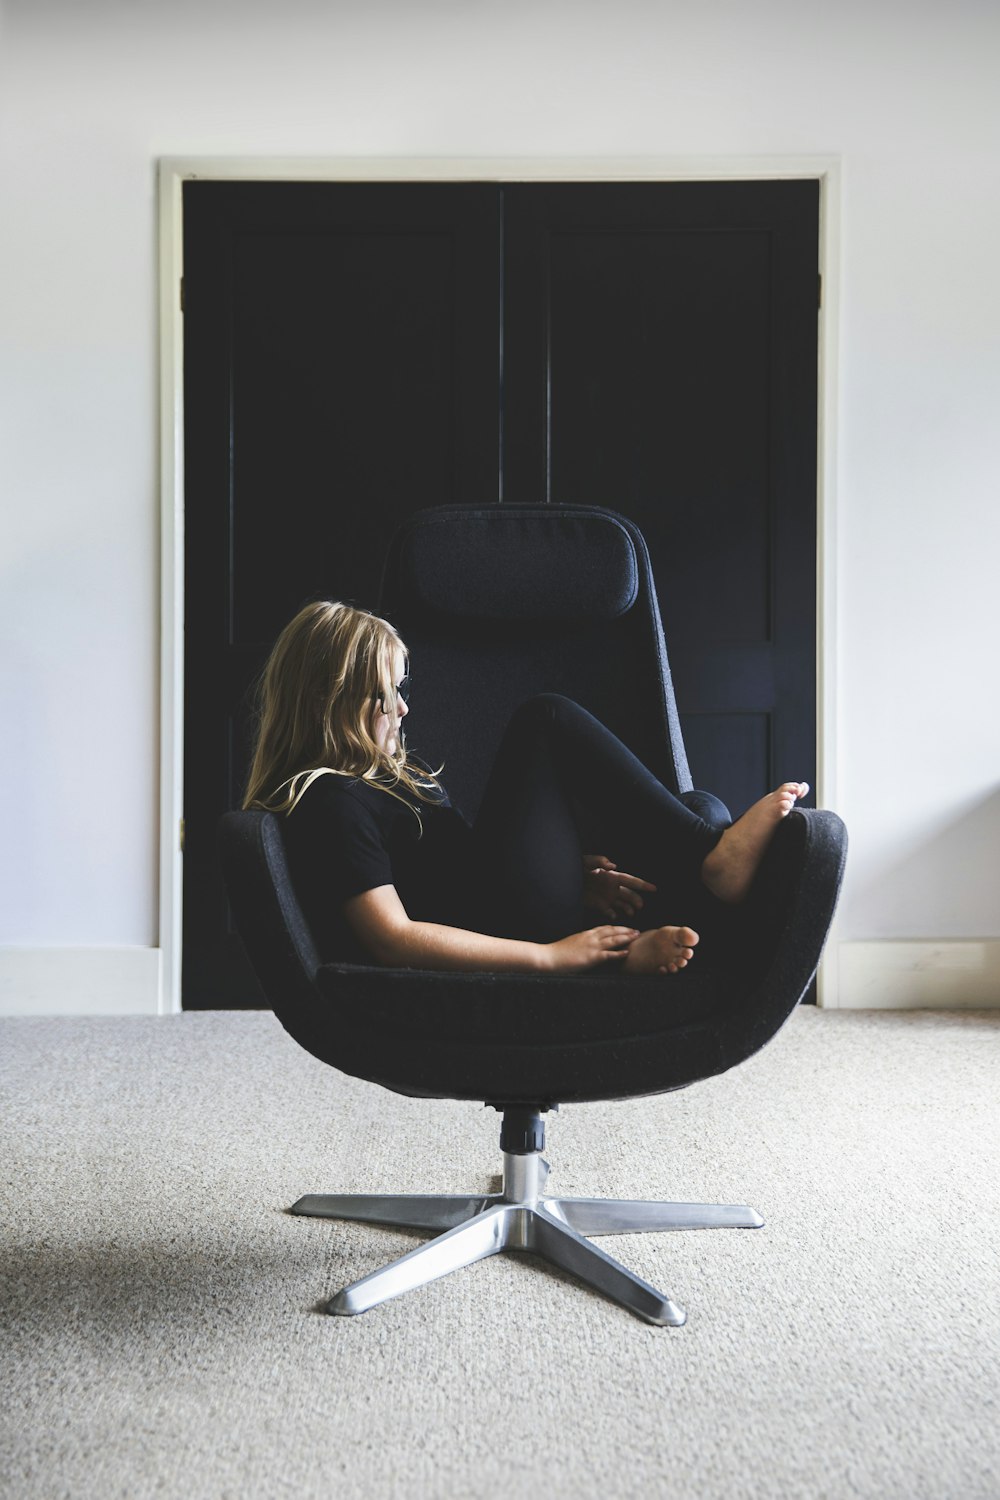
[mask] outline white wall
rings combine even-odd
[[[0,32],[0,397],[5,525],[0,533],[4,824],[0,942],[39,951],[56,946],[157,946],[159,565],[155,161],[162,156],[840,156],[843,168],[835,567],[838,583],[838,806],[851,828],[852,850],[839,939],[1000,938],[1000,720],[996,687],[1000,640],[995,580],[1000,552],[1000,112],[995,81],[1000,57],[1000,8],[989,0],[831,5],[821,0],[619,0],[614,6],[570,0],[247,4],[238,0],[7,0]]]

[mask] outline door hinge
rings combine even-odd
[[[818,274],[817,281],[817,308],[821,309],[823,305],[823,281],[822,274]]]
[[[184,277],[181,275],[179,282],[179,301],[180,309],[182,313],[185,311],[185,284]]]
[[[184,851],[185,841],[185,820],[182,818],[179,823],[179,848],[182,853]]]

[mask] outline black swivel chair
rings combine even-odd
[[[220,829],[223,866],[235,920],[269,1003],[292,1037],[323,1062],[404,1095],[484,1101],[501,1111],[502,1191],[451,1196],[310,1195],[293,1205],[294,1213],[428,1229],[437,1237],[337,1294],[328,1310],[351,1315],[505,1248],[534,1250],[653,1323],[679,1325],[686,1316],[673,1302],[590,1242],[589,1235],[685,1228],[760,1227],[761,1217],[748,1207],[547,1197],[543,1114],[562,1103],[633,1097],[677,1089],[727,1070],[762,1047],[791,1015],[815,972],[839,891],[846,851],[845,827],[833,812],[796,809],[780,824],[745,904],[727,909],[690,967],[674,977],[630,977],[605,971],[565,976],[399,970],[320,961],[286,870],[280,817],[258,812],[228,814]],[[457,806],[474,816],[503,726],[520,700],[542,691],[563,692],[604,720],[679,795],[691,788],[645,542],[634,524],[606,509],[505,505],[492,507],[444,507],[418,513],[402,525],[389,545],[379,610],[395,623],[411,653],[415,683],[410,742],[434,766],[446,761],[444,779]]]

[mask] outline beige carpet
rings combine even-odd
[[[2,1494],[10,1497],[64,1497],[407,1497],[888,1497],[969,1500],[1000,1495],[1000,1171],[1000,1013],[835,1013],[803,1009],[761,1055],[729,1075],[672,1096],[564,1109],[548,1126],[553,1191],[749,1202],[766,1217],[765,1229],[602,1239],[602,1245],[673,1296],[690,1315],[684,1329],[652,1328],[534,1260],[498,1256],[352,1320],[321,1315],[319,1300],[419,1242],[401,1231],[297,1219],[281,1211],[304,1191],[486,1189],[499,1167],[496,1115],[469,1105],[406,1100],[337,1074],[298,1049],[268,1014],[193,1014],[161,1020],[3,1020],[3,1184]]]

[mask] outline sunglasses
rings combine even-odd
[[[409,675],[406,675],[396,687],[396,698],[402,700],[404,704],[409,705],[409,697],[411,682]],[[382,713],[386,714],[390,711],[385,707],[385,696],[380,694],[376,700],[380,707]]]

